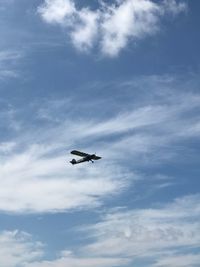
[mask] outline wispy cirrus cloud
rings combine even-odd
[[[111,168],[104,166],[104,173],[102,176],[99,165],[89,169],[85,166],[79,167],[75,169],[70,164],[65,155],[52,155],[56,151],[56,147],[47,147],[40,145],[31,145],[28,149],[21,152],[14,151],[11,155],[4,156],[0,163],[1,179],[0,200],[1,198],[0,210],[3,212],[24,213],[60,212],[74,209],[93,208],[100,205],[103,198],[121,191],[127,185],[127,181],[122,178],[121,169],[118,173]],[[114,173],[119,179],[118,181],[113,178]]]
[[[98,8],[93,10],[88,6],[82,8],[78,8],[73,0],[47,0],[37,9],[44,21],[48,23],[61,25],[60,26],[67,29],[69,37],[76,48],[81,51],[87,51],[97,46],[98,46],[103,54],[112,57],[118,55],[120,51],[126,47],[130,41],[146,38],[144,37],[155,34],[158,30],[160,25],[160,18],[167,13],[177,15],[187,9],[186,3],[182,2],[180,3],[174,0],[165,0],[159,4],[149,0],[137,0],[115,1],[111,4],[103,1],[99,2]]]
[[[18,128],[18,132],[13,130],[14,136],[2,141],[0,145],[1,156],[0,161],[1,182],[0,195],[0,210],[4,212],[22,213],[55,212],[68,211],[72,209],[93,208],[102,204],[104,199],[119,193],[136,180],[141,178],[136,174],[138,170],[142,175],[144,165],[149,163],[152,167],[158,163],[162,165],[179,157],[184,161],[184,154],[188,156],[186,143],[190,140],[199,140],[199,110],[200,98],[197,93],[188,93],[177,89],[178,85],[171,79],[159,78],[159,84],[149,77],[148,83],[153,89],[147,101],[141,97],[140,105],[128,104],[126,110],[118,108],[115,117],[111,114],[109,118],[92,116],[80,116],[80,104],[78,114],[71,114],[71,100],[65,99],[43,102],[32,106],[30,112],[34,123],[24,120],[24,110],[14,112],[12,118],[8,117],[7,125],[14,123],[24,126]],[[93,153],[95,151],[102,156],[103,160],[91,166],[84,164],[75,168],[68,163],[71,158],[69,151],[75,148]],[[161,86],[170,87],[165,91],[160,92]],[[132,158],[131,167],[127,166],[127,161]],[[99,103],[94,102],[93,110],[95,115],[95,108]],[[82,108],[85,112],[88,107],[82,103]],[[120,89],[124,88],[123,94],[126,86],[123,82]],[[128,87],[135,85],[128,82]],[[138,89],[141,85],[137,81]],[[163,186],[159,183],[161,191]]]
[[[0,80],[3,79],[10,78],[14,78],[18,77],[19,73],[17,70],[16,65],[17,62],[21,59],[23,55],[21,52],[13,50],[5,50],[0,52]]]

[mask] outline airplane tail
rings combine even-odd
[[[69,162],[73,165],[77,163],[75,159],[73,159]]]

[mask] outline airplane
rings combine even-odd
[[[88,161],[89,162],[90,160],[93,164],[94,162],[94,160],[98,160],[102,158],[98,156],[97,156],[94,154],[89,154],[75,150],[74,150],[70,152],[72,153],[70,154],[76,155],[82,157],[82,159],[76,160],[77,159],[72,159],[70,162],[72,165],[77,164]]]

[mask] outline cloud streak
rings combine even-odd
[[[168,85],[174,89],[170,89],[165,93],[159,91],[162,83],[166,86],[165,79],[157,84],[149,78],[149,86],[154,89],[148,103],[144,100],[140,99],[140,105],[128,105],[126,110],[119,109],[115,116],[110,116],[109,118],[79,117],[80,113],[63,117],[62,114],[67,114],[67,110],[71,110],[71,100],[65,100],[44,103],[31,109],[31,114],[35,114],[34,124],[29,125],[30,121],[19,121],[20,113],[24,114],[24,110],[16,112],[13,108],[12,117],[6,116],[6,109],[2,119],[7,118],[7,125],[13,125],[13,121],[19,126],[17,132],[12,126],[15,138],[9,138],[0,142],[0,170],[1,174],[0,203],[0,211],[14,213],[24,213],[61,212],[77,209],[85,209],[97,207],[103,203],[106,198],[120,193],[136,180],[140,179],[140,175],[135,174],[139,171],[142,175],[144,165],[148,164],[153,167],[157,164],[163,164],[167,161],[176,159],[187,150],[185,142],[192,139],[198,140],[200,128],[197,109],[200,103],[200,96],[196,93],[179,92],[173,80]],[[74,168],[69,164],[70,156],[69,151],[75,148],[91,153],[96,151],[104,159],[93,165],[84,164]],[[131,159],[131,167],[126,163]],[[84,111],[89,107],[83,106]],[[122,82],[121,89],[125,86]],[[94,107],[99,105],[94,102]],[[155,88],[159,88],[158,93]]]
[[[19,76],[19,74],[16,68],[16,65],[22,57],[23,56],[21,52],[13,50],[5,50],[0,52],[0,80],[3,80],[7,78],[15,78]]]
[[[7,156],[0,164],[1,179],[0,200],[1,198],[0,210],[5,212],[24,213],[59,212],[74,209],[89,208],[93,208],[100,205],[102,198],[119,192],[125,187],[127,183],[124,179],[119,181],[113,179],[113,171],[105,166],[103,175],[101,174],[100,167],[96,166],[92,167],[88,170],[86,166],[82,166],[75,169],[67,162],[65,156],[45,156],[45,148],[41,146],[33,146],[23,152],[14,154],[13,156]],[[48,148],[48,153],[54,151]],[[119,179],[121,175],[119,171]]]

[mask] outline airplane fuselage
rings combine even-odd
[[[91,154],[93,155],[89,155],[85,157],[84,157],[81,159],[80,160],[72,159],[70,162],[72,165],[84,162],[89,161],[87,162],[91,161],[92,163],[94,158],[95,160],[95,154]]]

